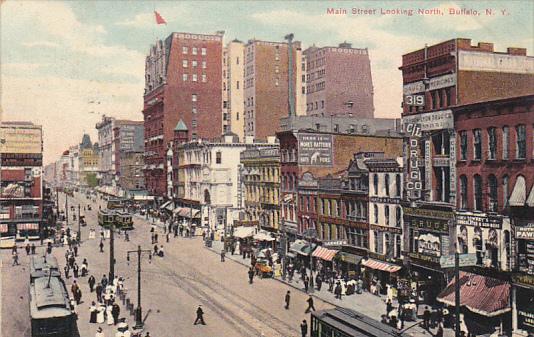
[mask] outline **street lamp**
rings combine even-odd
[[[137,263],[138,261],[137,270],[137,279],[138,283],[137,296],[138,296],[137,301],[137,306],[135,314],[136,323],[134,327],[136,329],[142,329],[144,324],[143,323],[142,315],[141,298],[141,259],[142,253],[149,253],[149,263],[151,263],[152,255],[150,250],[142,250],[140,245],[138,245],[138,249],[133,251],[127,251],[127,260],[129,264],[130,258],[130,254],[137,254]]]

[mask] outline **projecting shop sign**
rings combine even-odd
[[[316,166],[332,166],[332,148],[333,140],[332,135],[322,134],[315,134],[311,133],[309,134],[298,134],[298,157],[299,165]]]
[[[454,120],[452,110],[441,110],[439,111],[425,113],[414,115],[406,116],[402,118],[402,122],[404,126],[405,132],[411,133],[407,129],[409,125],[420,125],[420,131],[428,131],[446,129],[454,129]]]

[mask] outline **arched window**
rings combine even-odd
[[[401,176],[400,174],[396,174],[396,195],[397,197],[401,197],[401,184],[402,184],[401,180]]]
[[[375,203],[374,205],[374,223],[377,224],[378,224],[378,207]]]
[[[390,210],[389,205],[385,205],[384,208],[385,225],[388,226],[389,226],[390,222]]]
[[[378,195],[378,181],[379,179],[378,174],[374,174],[373,179],[373,183],[374,191],[375,195]]]
[[[482,211],[482,179],[480,175],[476,175],[475,174],[473,183],[474,189],[474,209],[480,211]]]
[[[488,196],[489,198],[488,203],[489,207],[489,211],[496,212],[498,208],[498,191],[497,178],[492,174],[488,176]]]
[[[402,210],[401,206],[396,206],[396,224],[395,222],[396,227],[401,227],[402,221]]]
[[[389,191],[390,193],[390,179],[389,174],[386,173],[385,176],[385,180],[384,184],[385,186],[385,190],[386,196],[388,196],[390,195]]]
[[[508,204],[509,194],[509,179],[508,175],[504,175],[503,178],[502,182],[503,186],[502,192],[503,194],[503,205],[505,208]]]
[[[467,178],[465,175],[461,175],[460,178],[460,208],[465,210],[468,206],[467,199]]]

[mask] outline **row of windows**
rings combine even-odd
[[[384,205],[384,216],[385,222],[380,224],[379,211],[379,207],[376,203],[373,206],[373,216],[374,224],[381,225],[389,226],[393,223],[395,227],[401,227],[402,221],[402,210],[401,206],[391,206],[395,208],[395,214],[390,214],[390,205]],[[390,221],[390,218],[393,218],[393,221]]]
[[[308,102],[306,111],[308,111],[317,110],[319,106],[317,101],[315,102],[309,103]],[[323,109],[325,108],[325,104],[324,100],[321,100],[320,104],[320,108]]]
[[[194,55],[198,55],[198,49],[200,48],[195,47],[192,47],[191,50],[191,54]],[[182,46],[182,54],[188,54],[189,52],[189,47],[184,46],[183,48]],[[201,53],[201,55],[206,56],[207,54],[207,49],[203,47],[199,49]]]
[[[527,146],[526,125],[520,124],[511,129],[515,131],[515,159],[526,159]],[[491,127],[486,130],[486,160],[495,160],[497,157],[497,146],[499,141],[498,139],[497,128]],[[483,156],[483,144],[482,129],[474,129],[472,132],[473,160],[481,160]],[[502,148],[501,156],[502,160],[509,160],[510,135],[510,128],[507,126],[503,126],[500,132]],[[460,160],[468,160],[468,144],[469,140],[467,131],[460,131]]]
[[[198,82],[198,75],[196,74],[192,74],[191,77],[191,81],[194,82]],[[189,77],[189,75],[184,73],[182,76],[182,78],[183,82],[184,82],[188,81]],[[207,81],[207,76],[204,74],[202,74],[201,77],[201,81],[202,83],[206,83]]]
[[[194,60],[192,60],[189,64],[189,61],[187,60],[183,60],[182,63],[182,67],[184,68],[188,68],[188,65],[191,64],[191,67],[195,68],[198,67],[198,61]],[[202,61],[201,64],[202,69],[206,69],[207,68],[206,63],[206,61]]]
[[[499,202],[499,184],[495,175],[491,174],[488,176],[485,194],[484,191],[483,178],[477,174],[473,176],[471,193],[468,196],[468,184],[469,184],[467,176],[463,175],[460,176],[460,194],[459,207],[462,209],[468,209],[468,198],[471,198],[473,210],[482,211],[486,208],[487,211],[494,212],[498,211],[500,205],[504,206],[507,205],[509,196],[509,177],[506,175],[501,178],[502,192],[502,200]],[[484,207],[483,202],[484,196],[486,196],[487,206],[488,207]],[[521,175],[518,179],[524,179]]]
[[[306,86],[306,91],[308,94],[319,91],[324,90],[326,86],[325,81],[323,81],[318,83],[312,84],[310,84]]]
[[[401,175],[396,173],[395,178],[395,182],[394,186],[395,190],[395,196],[400,198],[401,194],[402,185],[401,180]],[[390,180],[390,175],[385,173],[384,178],[384,185],[383,183],[385,194],[386,196],[390,196],[390,189],[393,185],[391,181]],[[379,191],[379,174],[374,173],[373,178],[373,183],[374,195],[378,196],[380,194]]]

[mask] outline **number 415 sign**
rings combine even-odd
[[[424,95],[407,95],[405,96],[404,97],[404,102],[406,105],[415,106],[424,106]]]

